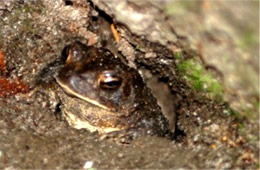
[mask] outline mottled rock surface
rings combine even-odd
[[[259,164],[259,127],[258,120],[259,99],[258,70],[259,66],[258,55],[259,40],[258,21],[259,2],[255,1],[242,2],[209,1],[205,0],[198,3],[186,1],[182,3],[178,1],[153,1],[145,3],[138,1],[95,1],[89,3],[84,0],[37,0],[0,1],[0,118],[0,169],[27,169],[110,168],[155,168],[222,169],[226,168],[255,169]],[[90,45],[94,44],[103,45],[100,38],[107,29],[98,27],[103,21],[95,22],[98,12],[107,12],[101,16],[114,23],[120,34],[122,40],[115,46],[123,55],[130,66],[134,68],[148,70],[167,86],[176,100],[172,101],[177,115],[176,133],[172,140],[156,137],[142,137],[127,145],[118,144],[112,141],[100,138],[98,134],[71,128],[59,115],[59,105],[53,98],[55,91],[51,84],[56,82],[53,78],[61,66],[61,52],[65,45],[77,40]],[[212,77],[220,80],[220,84],[224,86],[224,92],[214,91],[218,95],[217,99],[203,92],[211,92],[205,82],[213,83]],[[201,78],[205,70],[213,75],[208,76]],[[187,71],[187,67],[192,67],[196,72]],[[200,65],[194,64],[196,60]]]

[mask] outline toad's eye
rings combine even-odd
[[[106,90],[112,90],[117,89],[121,86],[122,82],[122,78],[116,75],[114,72],[110,71],[107,71],[103,72],[103,73],[99,75],[98,82],[100,88]]]

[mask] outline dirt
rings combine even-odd
[[[119,19],[120,23],[116,25],[120,33],[122,40],[117,46],[131,67],[148,70],[168,87],[175,99],[173,103],[177,117],[176,132],[173,140],[161,137],[141,137],[127,145],[119,144],[109,140],[100,138],[98,134],[89,132],[85,130],[76,130],[69,126],[65,120],[61,119],[58,104],[51,97],[55,91],[50,84],[55,82],[53,78],[61,64],[61,53],[66,44],[78,40],[90,45],[96,43],[103,44],[100,40],[99,25],[90,27],[95,17],[101,15],[107,23],[117,19],[111,17],[113,12],[105,14],[98,14],[99,10],[93,9],[93,3],[87,3],[83,0],[67,1],[23,1],[6,1],[6,3],[0,3],[0,53],[0,78],[1,82],[0,89],[0,118],[0,169],[64,169],[72,168],[76,169],[119,168],[157,168],[222,169],[226,168],[251,169],[259,168],[259,142],[258,122],[251,120],[236,112],[230,106],[230,102],[226,100],[217,100],[200,91],[196,90],[189,85],[178,68],[179,60],[173,56],[180,51],[184,52],[181,61],[191,57],[198,52],[180,42],[181,37],[175,32],[166,42],[161,34],[156,34],[161,41],[156,42],[148,36],[147,38],[133,33],[135,28],[130,28]],[[155,32],[159,30],[151,28]]]

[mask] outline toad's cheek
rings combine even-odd
[[[73,77],[68,80],[64,81],[65,80],[58,77],[56,77],[56,80],[58,83],[66,93],[70,95],[81,99],[85,101],[93,104],[107,110],[112,110],[106,106],[101,104],[101,103],[94,99],[97,98],[97,96],[92,92],[96,90],[95,87],[95,86],[91,88],[81,81],[80,81],[78,77]],[[88,94],[88,96],[84,95],[87,94]]]

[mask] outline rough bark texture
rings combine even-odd
[[[0,168],[62,169],[67,168],[176,168],[202,169],[247,168],[255,169],[259,164],[258,160],[259,144],[258,121],[259,97],[259,34],[258,30],[259,20],[258,16],[259,8],[259,1],[193,1],[149,1],[95,0],[91,1],[79,0],[5,0],[0,2],[0,132]],[[111,32],[101,26],[104,22],[114,24],[120,35],[120,42],[113,48],[109,43],[105,45],[112,51],[120,52],[130,66],[142,72],[144,78],[152,88],[161,85],[165,95],[154,94],[162,104],[163,110],[167,110],[169,118],[173,109],[177,117],[176,134],[173,140],[156,137],[142,137],[125,146],[119,145],[111,141],[100,139],[98,135],[82,130],[76,130],[68,126],[65,121],[59,120],[57,101],[53,98],[55,91],[51,85],[54,81],[53,77],[61,66],[61,51],[68,43],[78,40],[89,45],[97,44],[102,45],[102,36]],[[151,75],[159,81],[151,84]],[[168,95],[172,100],[171,104],[163,97]],[[102,17],[102,20],[95,21],[96,17]]]

